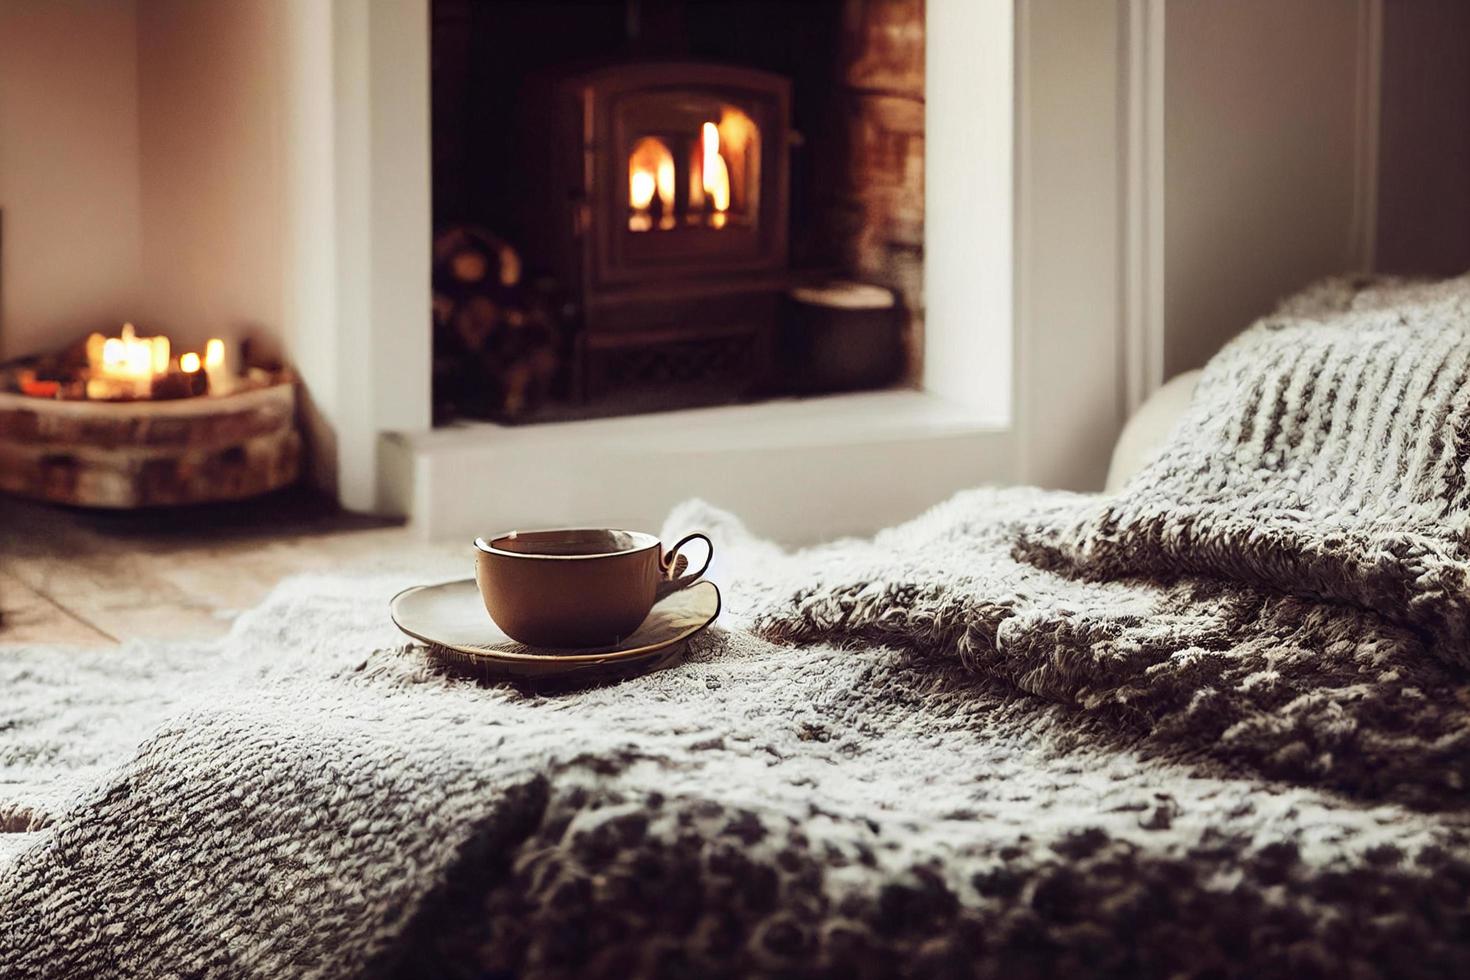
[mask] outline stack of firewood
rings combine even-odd
[[[437,235],[433,251],[434,393],[436,423],[459,417],[514,420],[526,417],[564,393],[569,338],[561,317],[554,288],[546,282],[527,282],[518,252],[489,231],[456,225]]]

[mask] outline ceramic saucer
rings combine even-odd
[[[682,655],[686,641],[710,625],[719,615],[722,597],[713,582],[703,581],[669,595],[656,604],[638,629],[618,645],[593,649],[556,650],[526,646],[507,637],[488,615],[475,581],[469,579],[407,589],[390,600],[390,612],[395,625],[406,634],[427,644],[431,656],[445,665],[491,679],[524,680],[575,677],[578,681],[624,676],[664,666]]]

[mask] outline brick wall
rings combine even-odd
[[[853,277],[896,289],[909,313],[908,340],[910,379],[916,380],[921,366],[923,309],[922,292],[924,214],[924,88],[925,0],[847,0],[844,11],[843,78],[849,147],[834,216],[836,237],[842,244],[841,259]]]

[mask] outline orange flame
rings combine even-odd
[[[720,151],[720,134],[719,129],[714,122],[705,122],[702,128],[702,186],[716,212],[724,213],[730,209],[730,189],[729,170],[726,162]]]
[[[663,141],[654,137],[645,137],[636,143],[629,159],[629,206],[636,213],[629,219],[632,230],[648,230],[652,225],[652,216],[647,214],[656,196],[661,205],[664,225],[671,225],[673,220],[676,175],[673,156]]]

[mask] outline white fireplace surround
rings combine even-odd
[[[751,517],[759,530],[793,542],[866,531],[907,516],[965,486],[1012,476],[1013,25],[1011,4],[937,0],[929,5],[925,342],[922,389],[513,428],[481,423],[429,428],[428,18],[426,1],[338,3],[294,9],[303,95],[290,137],[301,144],[290,190],[293,237],[301,243],[293,315],[338,327],[295,350],[296,360],[335,439],[337,481],[347,507],[403,512],[426,537],[464,536],[498,528],[589,522],[651,526],[677,500],[697,495]],[[329,44],[331,59],[309,56]]]
[[[922,377],[916,389],[514,429],[472,424],[433,432],[424,425],[427,350],[408,351],[400,326],[427,303],[427,254],[399,266],[361,270],[378,304],[370,310],[378,390],[395,384],[405,363],[421,373],[392,397],[403,416],[355,415],[341,468],[345,501],[403,512],[427,537],[461,537],[489,529],[587,522],[653,527],[676,501],[696,495],[744,516],[759,532],[793,544],[866,533],[908,517],[970,485],[1024,481],[1081,489],[1100,487],[1113,441],[1127,413],[1162,381],[1160,224],[1162,101],[1158,96],[1164,0],[1124,0],[1095,4],[928,0],[926,25],[925,312]],[[413,159],[347,156],[367,173],[376,208],[380,183],[422,165],[425,95],[368,107],[382,134],[373,149]],[[369,76],[401,96],[404,82],[423,83],[423,15],[373,7]]]

